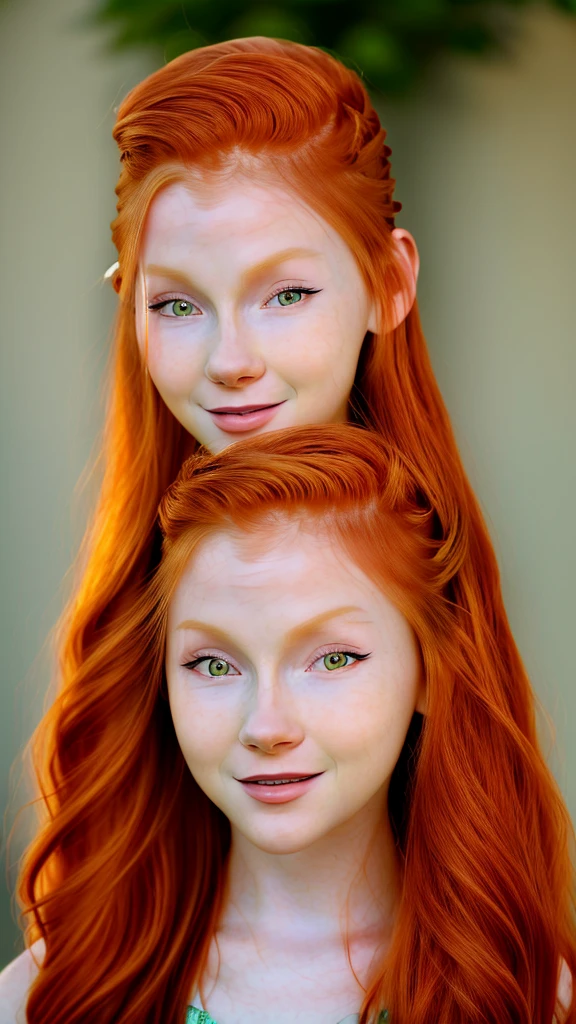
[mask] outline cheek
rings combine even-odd
[[[323,386],[331,389],[335,386],[350,390],[354,379],[364,335],[361,325],[340,322],[332,317],[317,316],[305,324],[296,325],[287,333],[283,344],[274,346],[269,352],[268,364],[275,367],[280,376],[297,384],[299,388]]]
[[[233,710],[220,701],[216,708],[211,700],[206,702],[181,695],[169,689],[170,708],[177,738],[184,757],[193,774],[201,774],[221,764],[237,737],[239,727]]]
[[[148,370],[153,381],[161,394],[175,395],[188,394],[203,375],[205,358],[203,348],[197,339],[193,341],[187,338],[176,336],[176,332],[170,336],[169,329],[156,328],[150,331],[148,343]]]
[[[382,701],[371,701],[367,696],[353,702],[342,703],[338,710],[333,709],[323,720],[323,728],[327,747],[333,747],[336,759],[355,761],[359,758],[363,759],[369,755],[375,744],[379,745],[383,737],[389,734],[391,713],[390,709],[384,705]]]
[[[335,701],[330,713],[319,720],[318,728],[322,729],[327,752],[343,764],[349,763],[359,768],[363,766],[367,771],[378,770],[385,774],[391,771],[399,757],[414,710],[416,698],[415,673],[413,678],[405,677],[402,681],[383,688],[380,680],[376,680],[373,685],[340,700]]]

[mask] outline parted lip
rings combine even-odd
[[[288,779],[302,779],[312,777],[323,773],[320,772],[316,773],[288,772],[283,773],[257,774],[235,780],[242,782],[269,781]]]
[[[230,406],[205,409],[211,413],[228,413],[235,414],[247,413],[257,411],[264,409],[271,408],[276,405],[283,404],[282,402],[278,402],[274,403],[269,403],[257,405],[237,406]]]

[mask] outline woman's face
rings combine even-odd
[[[351,250],[329,224],[289,191],[250,181],[245,174],[235,173],[211,185],[197,175],[187,184],[175,184],[162,191],[151,204],[143,244],[137,313],[137,335],[152,380],[174,416],[202,444],[215,453],[241,437],[284,427],[318,423],[344,422],[365,332],[377,330],[376,313]],[[146,352],[146,314],[148,318],[148,339]]]
[[[293,853],[344,827],[383,818],[391,774],[399,757],[414,710],[424,711],[425,697],[418,646],[408,622],[394,605],[328,536],[293,522],[258,535],[221,532],[204,541],[181,578],[169,609],[166,667],[170,706],[178,741],[191,772],[202,790],[226,815],[235,829],[258,848],[273,853]],[[293,779],[297,776],[314,776],[306,782],[273,782],[270,776]]]

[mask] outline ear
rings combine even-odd
[[[402,281],[402,287],[394,295],[392,307],[392,322],[387,325],[387,331],[393,330],[405,320],[413,306],[416,295],[416,288],[419,270],[419,255],[414,238],[406,229],[396,228],[391,231],[398,267]]]

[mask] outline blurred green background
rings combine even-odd
[[[84,527],[88,498],[76,486],[95,443],[102,416],[102,381],[115,299],[100,277],[115,256],[109,237],[118,165],[111,134],[116,106],[132,85],[176,52],[229,35],[273,32],[326,46],[363,72],[373,88],[393,151],[392,164],[403,209],[397,222],[414,233],[421,252],[420,302],[434,366],[454,423],[465,463],[484,508],[499,558],[509,615],[536,691],[557,726],[556,740],[543,728],[543,744],[572,812],[576,817],[576,698],[573,648],[576,566],[573,518],[576,496],[574,441],[576,434],[574,304],[576,31],[573,0],[562,3],[470,3],[465,0],[362,0],[291,0],[282,4],[121,0],[1,0],[0,11],[1,232],[0,237],[0,392],[1,582],[0,795],[7,829],[28,793],[17,756],[40,715],[52,670],[52,652],[46,640],[70,585],[65,578]],[[0,889],[0,967],[22,949],[9,904],[19,844],[14,843]]]
[[[533,0],[430,0],[284,0],[217,0],[165,0],[160,4],[155,0],[92,0],[86,23],[110,27],[113,46],[118,51],[146,48],[152,52],[162,52],[167,61],[190,49],[227,39],[256,35],[275,36],[329,49],[361,72],[373,86],[391,96],[413,92],[421,85],[433,60],[449,52],[476,55],[509,50],[519,27],[516,12],[533,4]],[[556,8],[576,15],[576,0],[548,0]]]

